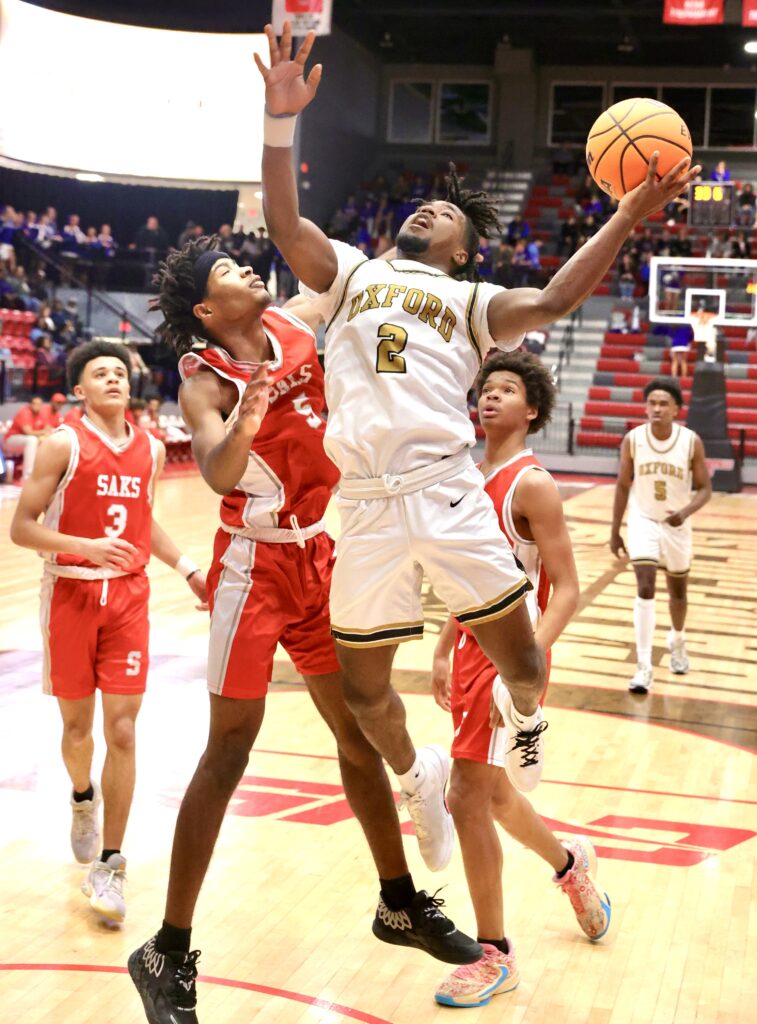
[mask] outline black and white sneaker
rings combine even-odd
[[[131,953],[128,962],[129,973],[142,999],[147,1021],[151,1024],[199,1024],[196,1012],[196,993],[197,961],[200,955],[200,951],[161,953],[155,948],[155,937],[151,937],[143,946]]]
[[[452,921],[444,915],[440,909],[445,902],[422,890],[416,893],[411,903],[401,911],[391,910],[381,897],[372,927],[375,936],[384,942],[421,949],[437,959],[447,963],[458,964],[474,963],[482,957],[483,950],[480,944],[457,929]]]

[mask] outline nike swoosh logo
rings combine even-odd
[[[455,507],[462,501],[465,496],[466,495],[463,495],[455,501],[454,502],[450,502],[450,507],[454,508]]]

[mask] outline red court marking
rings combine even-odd
[[[392,1024],[387,1020],[368,1013],[325,1000],[290,991],[243,981],[212,976],[198,975],[199,982],[244,990],[286,999],[344,1015],[350,1019],[360,1021],[364,1024]],[[127,968],[103,965],[50,964],[17,963],[19,964],[0,964],[0,971],[19,971],[78,972],[128,974]]]
[[[757,805],[757,801],[742,799],[677,792],[612,786],[608,785],[583,783],[564,780],[542,779],[540,784],[550,784],[568,786],[579,788],[589,788],[646,795],[658,795],[688,799],[719,802],[725,802],[749,805]],[[287,751],[253,748],[252,755],[261,754],[337,761],[338,757],[331,755],[305,754]],[[710,739],[710,737],[699,737],[705,739]],[[741,750],[745,748],[736,747]],[[631,719],[627,721],[637,721]]]

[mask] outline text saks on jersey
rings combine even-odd
[[[97,496],[125,498],[139,498],[141,494],[141,478],[137,476],[108,474],[98,474],[96,484],[96,492]]]

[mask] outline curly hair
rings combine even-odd
[[[79,345],[73,349],[66,362],[66,370],[68,386],[71,391],[79,383],[84,369],[89,362],[100,357],[113,357],[119,359],[123,364],[129,377],[131,373],[131,362],[128,349],[122,344],[96,340]]]
[[[643,395],[645,402],[652,391],[661,390],[669,393],[680,409],[684,404],[682,392],[678,383],[672,378],[655,378],[647,384],[643,390]]]
[[[206,341],[211,340],[204,331],[202,323],[192,312],[195,304],[193,270],[195,262],[206,251],[219,249],[221,241],[219,235],[211,235],[187,242],[181,250],[172,250],[160,264],[151,282],[158,294],[150,300],[150,311],[160,311],[165,317],[155,333],[180,356],[191,350],[196,336]]]
[[[477,270],[476,256],[478,252],[481,237],[488,237],[503,230],[498,218],[496,203],[483,191],[472,191],[461,188],[461,179],[458,177],[455,164],[449,163],[449,172],[445,177],[447,188],[446,201],[460,209],[466,217],[465,244],[469,254],[468,261],[452,275],[458,279],[474,281],[480,279]]]
[[[479,372],[474,384],[476,400],[480,399],[485,382],[493,372],[508,371],[520,377],[524,384],[527,405],[537,410],[537,415],[529,424],[527,434],[535,434],[550,421],[556,400],[556,389],[549,370],[539,359],[530,353],[522,350],[509,352],[497,352],[486,360]]]

